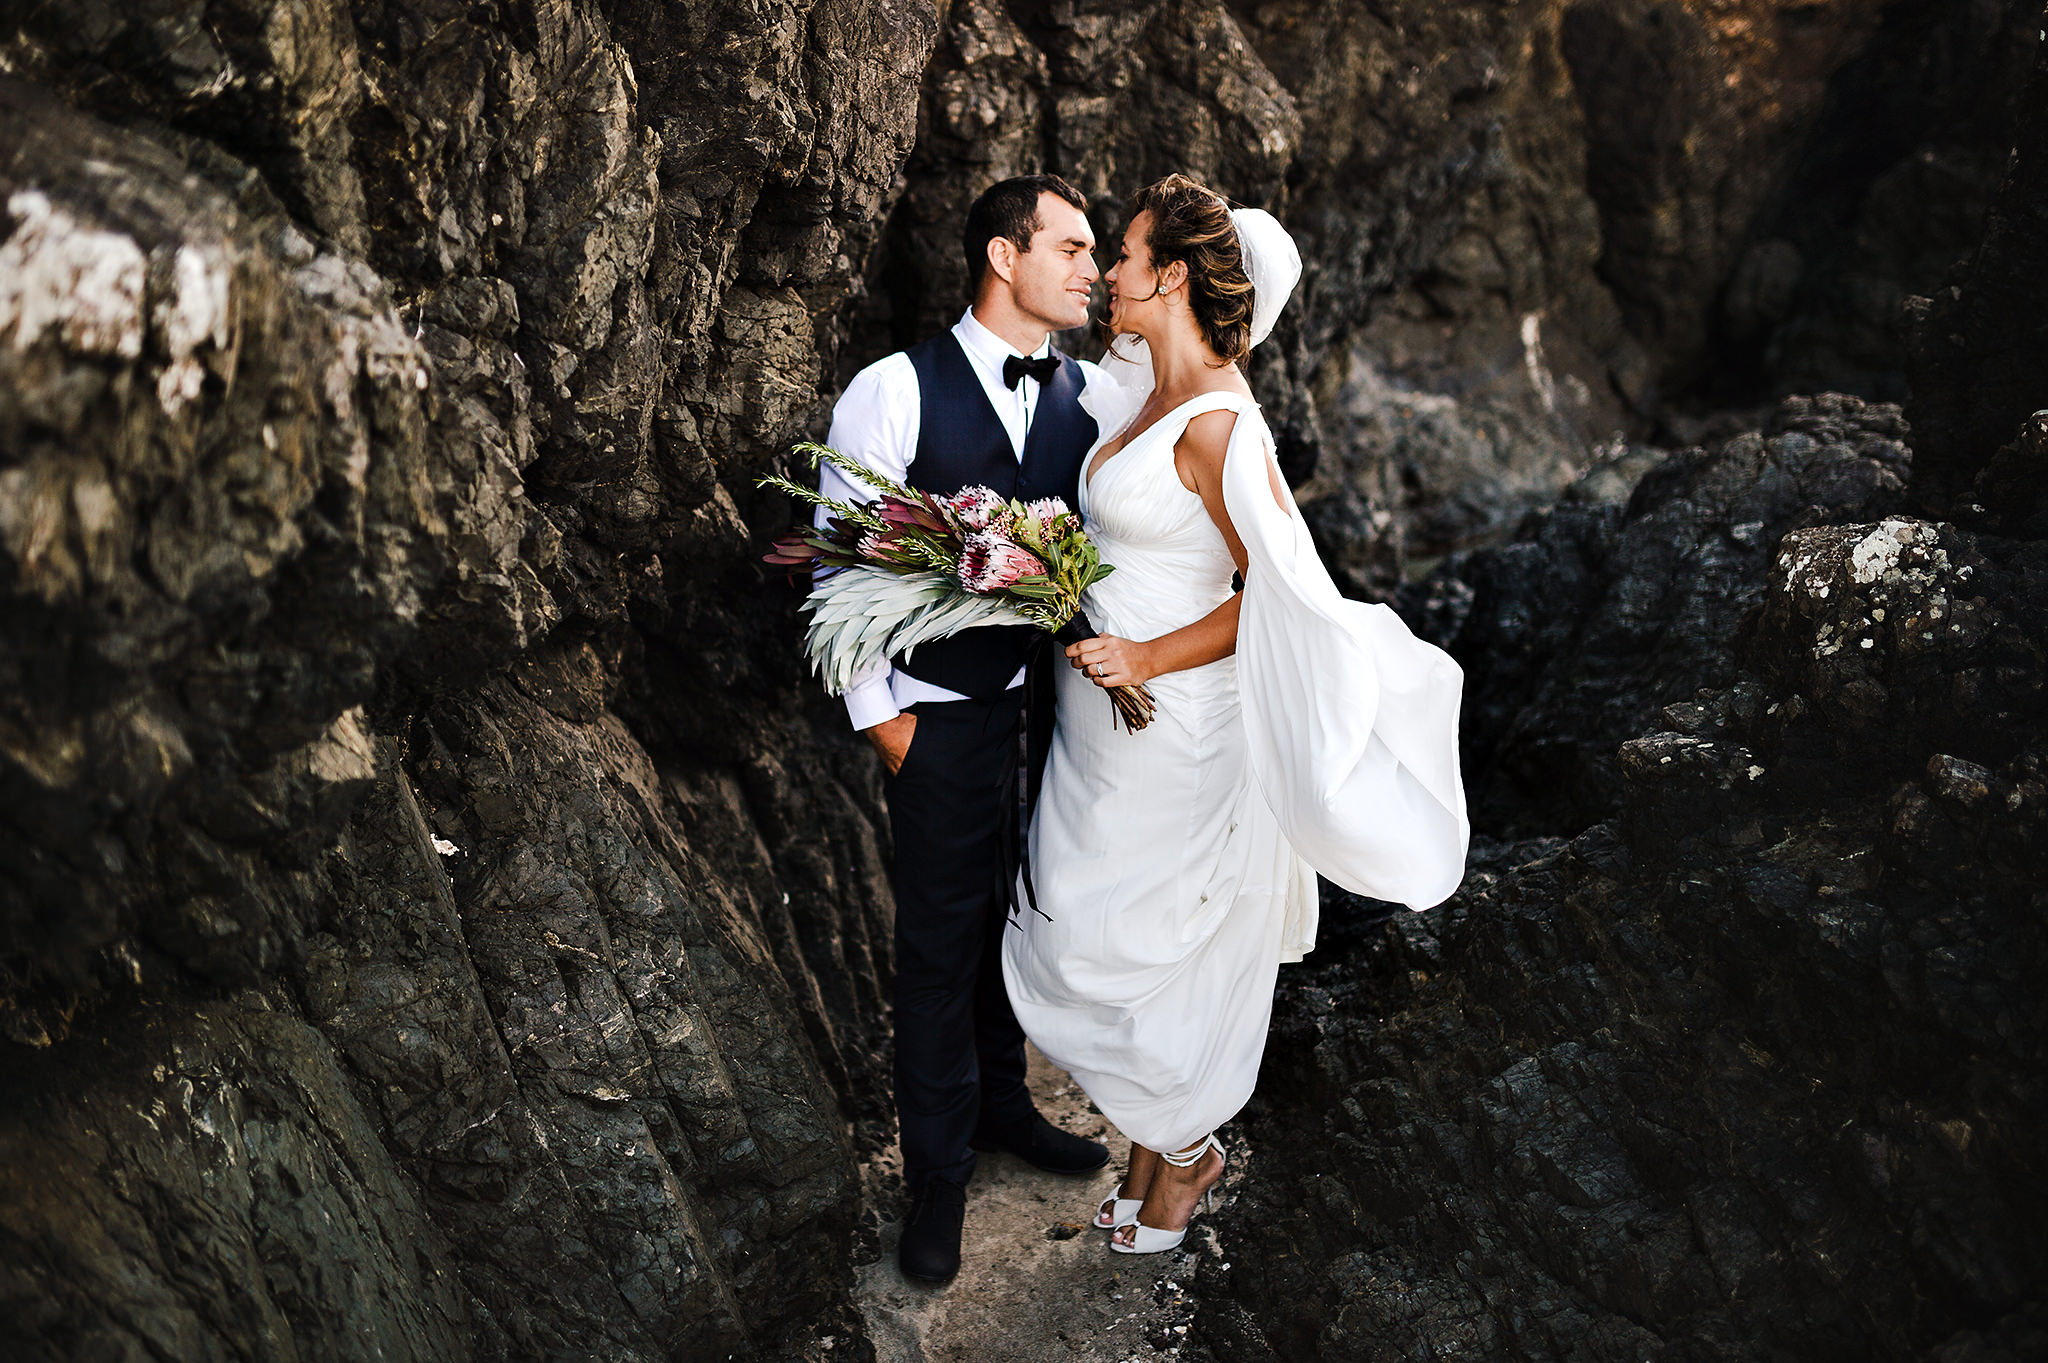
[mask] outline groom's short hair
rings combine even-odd
[[[987,247],[998,236],[1009,240],[1022,252],[1029,252],[1032,236],[1045,225],[1037,214],[1041,194],[1051,193],[1085,213],[1088,202],[1083,194],[1058,174],[1042,173],[1009,178],[990,186],[975,200],[968,211],[964,235],[964,246],[969,275],[969,298],[978,297],[988,266]]]

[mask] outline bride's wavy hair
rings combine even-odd
[[[1245,268],[1242,247],[1225,201],[1216,193],[1184,174],[1174,173],[1138,191],[1126,206],[1132,219],[1147,211],[1153,214],[1146,241],[1155,274],[1177,261],[1187,266],[1189,304],[1206,342],[1224,363],[1241,363],[1250,354],[1254,289]]]

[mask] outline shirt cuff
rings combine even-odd
[[[878,675],[854,683],[842,694],[853,728],[864,731],[896,717],[901,711],[894,699],[890,683],[890,671],[886,667]]]

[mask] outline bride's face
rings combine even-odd
[[[1148,335],[1167,314],[1166,299],[1179,280],[1168,278],[1162,291],[1160,274],[1154,269],[1147,240],[1153,220],[1149,210],[1136,216],[1126,229],[1116,260],[1104,277],[1109,289],[1109,325],[1111,332]],[[1170,273],[1177,277],[1182,272],[1170,266]]]

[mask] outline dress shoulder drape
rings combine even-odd
[[[1251,776],[1294,850],[1322,876],[1353,892],[1423,910],[1447,898],[1461,881],[1470,835],[1457,748],[1463,671],[1447,653],[1414,637],[1390,607],[1344,599],[1315,551],[1307,526],[1289,495],[1283,511],[1271,491],[1272,436],[1255,409],[1233,429],[1224,469],[1224,499],[1248,558],[1237,643],[1238,688]]]

